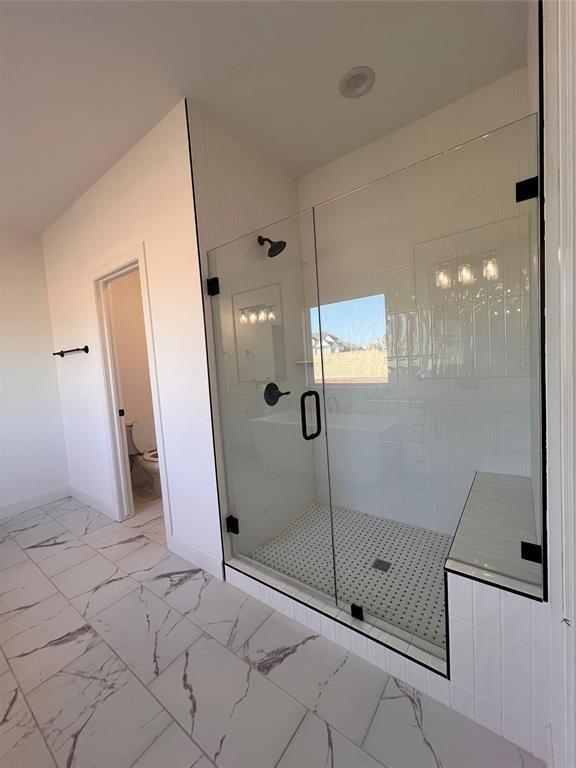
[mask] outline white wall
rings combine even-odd
[[[183,101],[42,234],[51,313],[56,347],[89,344],[93,353],[68,359],[58,369],[71,488],[112,516],[115,510],[112,467],[96,321],[93,279],[100,267],[143,242],[145,248],[159,397],[155,414],[156,424],[162,428],[167,469],[167,488],[163,488],[165,507],[169,506],[169,546],[211,571],[221,574],[221,541],[216,511],[217,503],[207,378],[205,367],[205,345],[185,111]]]
[[[319,204],[446,150],[521,118],[533,111],[534,101],[531,96],[527,69],[520,69],[431,113],[416,121],[300,178],[298,184],[300,210]]]
[[[45,275],[39,238],[5,229],[1,233],[0,258],[0,517],[5,516],[66,495],[68,482],[64,438],[56,373],[56,367],[69,361],[51,356],[55,350],[49,316]]]
[[[126,422],[134,421],[133,438],[138,449],[142,451],[156,447],[156,440],[152,396],[140,281],[138,270],[134,270],[113,280],[109,285],[110,322],[117,370],[121,404],[125,410]]]
[[[221,478],[226,477],[226,485],[222,484],[222,514],[233,513],[240,518],[240,536],[234,537],[235,551],[247,554],[260,542],[285,525],[314,498],[315,474],[312,448],[302,450],[299,432],[295,451],[292,442],[282,444],[267,432],[267,423],[254,420],[272,412],[263,399],[264,382],[241,380],[237,364],[232,302],[242,292],[280,283],[286,373],[277,379],[280,388],[294,392],[293,397],[283,399],[273,412],[290,408],[296,412],[297,394],[304,389],[304,370],[293,362],[304,357],[301,314],[304,305],[302,263],[313,244],[310,226],[303,244],[300,219],[272,224],[297,212],[298,202],[296,180],[244,139],[232,133],[214,117],[189,104],[190,138],[203,275],[219,274],[222,294],[213,299],[206,296],[206,325],[208,334],[216,434],[224,437],[216,441]],[[265,234],[274,239],[284,239],[289,243],[286,251],[276,259],[268,259],[251,232],[265,226]],[[212,307],[218,314],[222,323],[216,329],[217,345],[213,346]],[[208,251],[228,243],[211,256],[209,265]],[[219,382],[215,374],[219,366]]]
[[[235,135],[215,117],[196,107],[191,103],[188,110],[189,115],[190,137],[196,194],[198,226],[203,260],[207,251],[293,214],[298,211],[298,193],[295,178],[279,167],[242,137]]]

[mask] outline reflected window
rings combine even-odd
[[[383,293],[320,306],[321,331],[319,326],[318,309],[313,307],[310,311],[311,325],[311,342],[315,384],[322,382],[322,359],[324,370],[324,382],[335,384],[380,384],[388,382],[388,371],[385,298]]]

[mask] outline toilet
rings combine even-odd
[[[156,448],[152,448],[144,452],[140,452],[134,442],[133,435],[133,429],[136,421],[127,421],[125,425],[126,429],[127,446],[130,459],[130,466],[133,467],[134,462],[137,462],[151,480],[153,494],[156,496],[161,496],[161,489],[158,452]]]
[[[146,451],[142,454],[136,455],[136,460],[138,463],[151,478],[152,482],[152,489],[155,495],[161,496],[160,475],[158,453],[157,449]]]

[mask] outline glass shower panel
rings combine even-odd
[[[334,600],[334,566],[324,416],[324,402],[320,369],[313,373],[313,346],[317,343],[314,329],[318,324],[318,301],[313,216],[309,210],[209,252],[209,276],[219,278],[219,294],[212,299],[212,305],[224,462],[226,503],[229,529],[235,531],[228,536],[233,559],[254,565],[299,587],[305,587],[324,599]]]
[[[338,604],[347,611],[353,604],[363,609],[364,618],[429,653],[442,657],[445,649],[444,562],[473,485],[478,498],[480,527],[494,525],[489,506],[502,502],[513,518],[505,530],[499,518],[491,530],[493,550],[469,556],[482,559],[482,568],[497,571],[510,567],[512,546],[520,552],[520,538],[541,542],[538,227],[538,199],[516,201],[516,182],[537,175],[537,118],[530,117],[315,208],[320,313],[311,307],[312,330],[319,334],[323,359],[314,356],[313,376],[325,394]],[[533,563],[521,565],[525,579],[537,578]],[[472,551],[478,531],[468,531]]]

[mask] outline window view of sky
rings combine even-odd
[[[322,332],[334,335],[343,342],[364,347],[384,338],[386,333],[385,298],[383,294],[378,294],[320,306]],[[312,333],[319,333],[318,313],[317,308],[312,308],[310,312]]]

